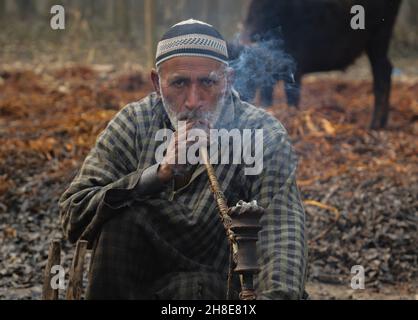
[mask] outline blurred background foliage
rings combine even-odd
[[[29,61],[36,59],[52,62],[72,61],[82,63],[108,63],[117,64],[127,62],[133,62],[145,65],[150,63],[150,54],[154,49],[156,41],[168,27],[181,20],[193,17],[210,23],[217,27],[229,41],[239,33],[240,24],[247,12],[249,0],[128,0],[57,0],[0,0],[0,36],[1,58],[4,62]],[[399,14],[392,45],[391,54],[397,56],[415,56],[418,51],[418,0],[404,0]],[[51,18],[50,7],[56,4],[62,4],[66,11],[66,30],[51,30],[49,22]]]

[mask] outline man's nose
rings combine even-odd
[[[194,84],[190,86],[188,92],[187,91],[187,96],[185,104],[185,107],[190,110],[191,110],[203,107],[202,106],[202,101],[200,96],[199,91],[196,85]]]

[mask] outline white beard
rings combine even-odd
[[[208,120],[211,126],[213,127],[217,122],[221,113],[226,100],[226,94],[227,90],[225,90],[225,91],[220,98],[216,104],[216,107],[214,111],[207,115],[207,118],[204,120]],[[178,128],[178,116],[177,118],[178,113],[174,112],[172,107],[170,105],[166,100],[162,94],[161,95],[162,103],[165,110],[173,127],[177,132]],[[161,88],[161,84],[160,87],[160,92],[162,92]]]

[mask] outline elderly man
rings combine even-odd
[[[71,242],[86,238],[93,249],[87,298],[94,299],[225,299],[229,261],[228,241],[217,211],[204,165],[178,162],[180,140],[185,139],[190,148],[187,133],[193,128],[199,127],[206,132],[214,129],[263,130],[262,169],[248,175],[243,164],[234,162],[230,164],[213,164],[229,206],[233,206],[240,200],[248,201],[255,200],[266,210],[260,222],[262,226],[257,244],[257,254],[260,271],[254,280],[258,299],[301,299],[304,291],[306,267],[305,216],[296,182],[297,161],[285,130],[279,122],[264,111],[242,101],[231,87],[232,73],[228,65],[228,55],[225,40],[211,25],[195,20],[187,20],[175,25],[168,30],[158,45],[155,70],[150,73],[155,91],[140,101],[129,104],[118,113],[99,136],[95,146],[89,153],[76,177],[59,201],[63,230]],[[160,134],[162,129],[174,131],[160,159],[156,156],[161,145]],[[234,298],[240,289],[236,275],[233,281]],[[186,127],[180,130],[178,120],[184,120]]]

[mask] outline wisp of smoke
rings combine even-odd
[[[294,79],[294,74],[296,71],[296,64],[294,60],[284,49],[284,43],[279,34],[275,33],[267,34],[262,37],[258,36],[253,38],[253,44],[249,45],[244,45],[238,44],[235,39],[230,48],[236,52],[231,52],[232,59],[229,64],[235,70],[235,78],[234,87],[240,94],[242,99],[248,101],[254,99],[257,89],[266,89],[274,87],[279,80],[283,80],[285,83],[286,91],[291,90],[298,90],[297,86]],[[238,40],[239,34],[236,38]]]

